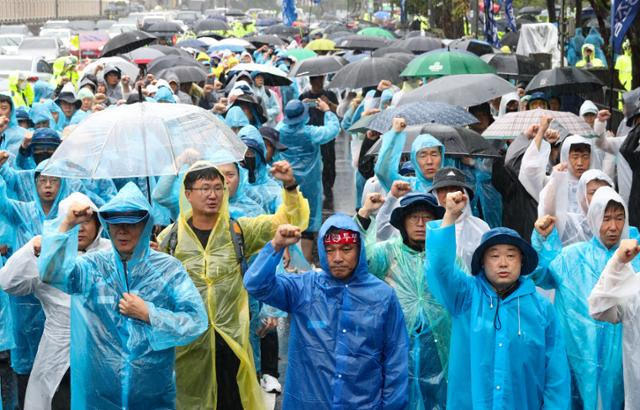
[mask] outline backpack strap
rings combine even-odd
[[[170,256],[174,256],[177,245],[178,239],[178,223],[174,222],[171,226],[169,233],[165,237],[158,247],[161,249],[167,249]]]
[[[245,257],[244,246],[244,238],[242,229],[239,223],[235,220],[232,217],[229,221],[230,234],[232,241],[237,261],[240,262],[242,277],[248,269],[247,261]]]

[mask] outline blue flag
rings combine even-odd
[[[486,39],[486,41],[495,47],[500,47],[500,44],[497,33],[497,28],[494,17],[493,12],[493,0],[484,0],[484,16],[485,14],[484,28]]]
[[[297,14],[295,4],[295,0],[283,0],[282,10],[283,22],[286,26],[292,26],[297,19]]]
[[[640,0],[612,0],[611,9],[612,23],[611,38],[615,53],[620,53],[624,37],[627,31],[633,22],[640,7]]]
[[[507,23],[509,28],[511,32],[517,32],[516,21],[513,8],[512,0],[506,0],[504,3],[505,14]]]

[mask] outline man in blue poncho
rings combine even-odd
[[[536,267],[538,260],[536,253],[515,231],[507,228],[494,228],[483,235],[482,241],[473,255],[471,277],[455,267],[455,223],[468,202],[468,197],[460,191],[447,194],[443,220],[430,222],[427,230],[425,271],[431,291],[450,313],[453,321],[449,363],[449,378],[447,407],[453,409],[567,409],[570,401],[569,372],[563,339],[557,319],[551,303],[536,292],[535,286],[528,276]]]
[[[615,253],[622,239],[638,238],[638,231],[628,225],[628,211],[623,199],[610,187],[604,186],[597,189],[590,202],[586,218],[593,236],[589,241],[575,243],[563,248],[557,231],[554,227],[554,219],[547,216],[540,218],[535,224],[536,229],[532,235],[532,243],[540,256],[540,266],[532,276],[537,285],[546,289],[556,289],[555,304],[567,348],[567,353],[572,375],[572,407],[588,410],[603,408],[615,410],[624,408],[623,366],[622,359],[622,325],[597,322],[589,316],[588,298],[608,261]],[[640,260],[634,260],[631,264],[636,271],[640,271]]]
[[[198,292],[180,262],[169,256],[152,250],[149,245],[153,223],[150,204],[134,183],[127,183],[111,201],[100,208],[98,215],[101,223],[111,240],[114,249],[94,252],[81,258],[77,258],[78,225],[92,217],[92,210],[86,205],[77,203],[71,206],[65,218],[47,226],[42,241],[42,252],[38,262],[41,280],[71,295],[71,361],[72,409],[138,408],[175,409],[175,378],[174,373],[175,347],[190,343],[207,329],[207,315]]]
[[[293,225],[280,225],[274,239],[263,248],[245,275],[244,284],[250,294],[263,302],[290,313],[292,322],[283,409],[300,410],[326,408],[339,408],[404,409],[407,404],[408,337],[400,304],[392,289],[368,272],[364,241],[355,222],[349,216],[338,214],[329,218],[322,226],[318,240],[318,251],[322,270],[296,274],[275,273],[286,247],[297,242],[301,235],[300,230]]]
[[[320,227],[322,216],[323,188],[322,175],[323,164],[320,153],[320,146],[336,138],[340,132],[339,120],[324,100],[317,99],[317,108],[324,113],[324,127],[307,125],[309,118],[308,105],[298,100],[289,101],[284,111],[285,119],[277,126],[281,142],[289,148],[282,155],[283,159],[289,161],[293,168],[295,177],[299,184],[302,194],[308,199],[310,208],[310,218],[308,230],[303,233],[302,246],[303,252],[308,261],[312,260],[313,237]]]
[[[12,98],[9,96],[4,94],[0,94],[0,150],[4,150],[16,155],[19,147],[24,137],[25,131],[24,129],[18,126],[15,114],[15,109]]]

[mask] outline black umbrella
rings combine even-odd
[[[153,23],[143,28],[144,31],[151,33],[158,33],[162,35],[172,34],[174,33],[183,32],[182,27],[178,23],[165,21],[166,22],[159,22]]]
[[[382,80],[388,80],[393,83],[400,83],[401,81],[399,74],[403,70],[405,65],[400,61],[390,59],[382,57],[378,58],[374,57],[369,57],[349,64],[340,69],[329,84],[327,88],[346,89],[354,89],[373,86],[377,85]]]
[[[230,9],[225,12],[225,16],[238,17],[246,17],[246,15],[242,10],[236,9]]]
[[[374,57],[385,57],[386,55],[394,53],[395,54],[403,53],[409,55],[413,57],[413,53],[410,51],[396,45],[391,45],[389,46],[383,47],[376,50],[371,54]]]
[[[604,85],[595,75],[586,70],[579,69],[574,67],[564,67],[540,71],[529,83],[524,92],[531,93],[537,91],[552,91],[556,94],[582,94],[601,90]]]
[[[440,141],[444,146],[446,155],[452,156],[493,157],[499,157],[500,153],[489,141],[485,139],[478,133],[472,130],[461,127],[438,124],[410,125],[405,130],[407,136],[403,149],[403,153],[410,153],[413,141],[421,134],[430,134]],[[378,153],[381,146],[381,138],[369,150],[366,155],[374,155]]]
[[[155,59],[160,58],[166,56],[161,51],[150,47],[141,47],[129,53],[122,55],[137,64],[147,64]]]
[[[337,42],[345,37],[354,35],[354,33],[349,31],[338,31],[327,34],[327,38],[335,42]]]
[[[406,67],[416,56],[412,54],[402,53],[390,53],[384,56],[387,58],[399,61]]]
[[[190,55],[186,51],[179,48],[174,47],[165,45],[164,45],[155,44],[148,47],[159,51],[166,55],[173,55],[177,56],[190,57]]]
[[[463,126],[476,123],[477,119],[462,107],[445,103],[437,102],[426,102],[422,101],[389,108],[376,115],[369,125],[369,129],[383,133],[391,129],[394,117],[400,117],[405,119],[407,125],[414,125],[434,123],[452,126]]]
[[[248,41],[258,48],[264,45],[268,45],[270,46],[277,47],[284,46],[286,43],[276,35],[254,35],[252,36],[244,37],[244,40]]]
[[[459,39],[451,42],[448,46],[448,50],[460,50],[467,51],[480,56],[493,53],[496,51],[491,45],[485,42],[477,40],[471,39]]]
[[[521,32],[518,31],[514,32],[509,32],[505,33],[501,40],[501,44],[504,46],[505,45],[509,47],[513,50],[517,49],[517,45],[519,40],[520,33]]]
[[[212,31],[222,31],[229,30],[229,27],[227,23],[221,20],[217,19],[207,19],[198,22],[193,30],[197,33]]]
[[[516,54],[501,54],[488,54],[481,56],[482,59],[497,70],[497,74],[508,79],[520,79],[529,80],[535,76],[542,68],[537,61],[528,56]]]
[[[336,45],[336,47],[345,49],[360,50],[375,50],[386,46],[390,44],[389,40],[379,37],[368,36],[358,35],[349,35],[351,36],[343,37]]]
[[[117,35],[108,41],[103,48],[102,51],[101,57],[107,57],[129,52],[149,44],[156,40],[157,38],[141,31],[134,30]]]
[[[162,78],[167,78],[169,74],[174,74],[178,79],[179,83],[197,82],[195,83],[202,82],[206,81],[207,74],[204,69],[193,66],[178,66],[164,69],[157,73],[157,77]]]
[[[277,24],[264,29],[263,32],[265,34],[269,34],[280,35],[293,36],[300,33],[300,29],[296,27],[287,26],[283,24]]]
[[[170,55],[158,58],[151,62],[148,67],[147,72],[154,75],[165,69],[174,67],[183,66],[191,66],[199,68],[202,68],[202,65],[198,62],[191,58],[187,58],[180,56]]]
[[[409,51],[416,54],[419,54],[437,49],[443,48],[443,44],[441,40],[433,37],[419,36],[421,37],[414,37],[401,40],[398,40],[392,44],[392,47],[398,47]]]
[[[347,61],[344,58],[336,56],[319,56],[307,59],[295,64],[289,75],[291,77],[316,76],[324,75],[334,73],[340,70],[343,66],[347,65]]]

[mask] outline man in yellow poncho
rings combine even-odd
[[[604,67],[603,61],[596,57],[595,46],[589,43],[584,43],[581,50],[582,52],[582,59],[577,62],[576,65],[577,68],[593,68]]]
[[[78,61],[75,56],[66,56],[64,57],[60,57],[55,60],[52,66],[53,70],[53,74],[52,81],[54,85],[59,86],[63,78],[66,78],[73,83],[75,89],[79,79],[79,75],[76,69]]]
[[[248,296],[242,282],[247,259],[262,248],[273,236],[278,225],[290,223],[303,230],[307,228],[309,215],[308,203],[298,190],[290,163],[283,161],[274,163],[271,174],[283,184],[282,203],[274,215],[263,215],[253,218],[240,218],[236,221],[230,220],[227,187],[223,176],[212,163],[198,160],[185,174],[180,199],[180,216],[175,224],[165,229],[158,238],[160,250],[170,253],[182,262],[203,298],[209,317],[209,330],[190,345],[176,350],[177,409],[260,410],[264,408],[261,390],[258,384],[249,338],[249,315]]]
[[[31,85],[28,81],[25,74],[21,72],[14,72],[9,77],[9,89],[13,102],[14,109],[23,106],[29,107],[32,105],[34,98],[34,92]]]

